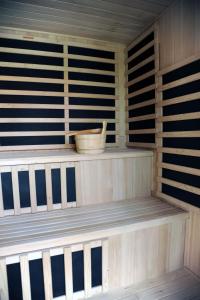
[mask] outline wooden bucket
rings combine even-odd
[[[76,148],[77,152],[81,154],[96,154],[103,153],[105,149],[106,135],[106,128],[107,122],[105,121],[104,120],[103,125],[102,132],[99,134],[80,134],[75,136]]]

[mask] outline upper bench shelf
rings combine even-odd
[[[73,161],[73,162],[78,161],[98,160],[113,159],[123,158],[140,157],[149,157],[153,156],[153,152],[149,150],[139,149],[107,149],[103,154],[92,155],[78,154],[75,150],[67,149],[65,150],[52,150],[30,151],[24,151],[0,152],[0,166],[4,166],[28,164],[49,163],[54,162]]]

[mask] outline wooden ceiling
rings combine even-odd
[[[70,35],[81,36],[98,39],[127,44],[133,40],[138,35],[151,24],[173,0],[0,0],[0,26],[12,27],[33,30],[50,32]]]

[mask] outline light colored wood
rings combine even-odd
[[[146,280],[145,282],[138,284],[134,284],[128,287],[122,288],[118,288],[114,291],[109,292],[104,294],[92,297],[91,300],[101,300],[105,299],[110,300],[124,300],[122,299],[131,300],[156,300],[189,300],[198,299],[200,291],[200,282],[198,278],[187,269],[182,269],[160,276],[156,279]]]
[[[72,253],[70,248],[64,248],[64,257],[65,275],[65,282],[66,296],[66,300],[71,300],[73,295],[73,282],[72,277],[73,279],[72,268]]]
[[[177,0],[164,13],[159,20],[160,34],[160,57],[161,69],[168,67],[170,67],[174,64],[180,64],[190,57],[199,54],[200,48],[200,41],[198,32],[199,24],[199,1],[191,0],[192,1],[182,0]]]
[[[155,104],[155,99],[150,100],[139,103],[135,104],[133,104],[127,107],[128,112],[130,110],[139,108],[144,107],[146,106]]]
[[[84,40],[89,44],[91,43],[91,38],[104,40],[100,42],[96,40],[96,46],[102,46],[103,42],[109,47],[111,41],[118,43],[130,43],[132,39],[136,38],[143,30],[149,26],[169,4],[170,0],[151,2],[146,0],[133,2],[127,0],[124,5],[119,1],[110,0],[103,3],[100,1],[95,2],[88,0],[84,3],[65,1],[48,2],[44,0],[42,2],[30,0],[27,1],[22,0],[14,2],[12,10],[8,3],[2,4],[1,9],[5,17],[1,19],[0,25],[9,27],[8,29],[4,28],[3,33],[11,34],[18,32],[15,28],[25,28],[21,35],[30,39],[37,38],[39,41],[46,31],[55,32],[51,34],[46,33],[46,37],[50,38],[58,43],[64,36],[65,40],[67,37],[61,34],[68,34],[72,45],[77,44]],[[79,38],[71,37],[70,35],[78,36]],[[38,34],[36,30],[41,31]],[[33,34],[31,30],[35,30]]]
[[[8,286],[7,277],[6,263],[5,259],[0,259],[0,272],[1,276],[0,285],[0,295],[2,300],[9,300]]]
[[[47,203],[47,208],[48,210],[52,210],[53,206],[52,190],[52,186],[51,169],[51,165],[49,164],[48,163],[45,167],[45,171],[46,183],[46,187]]]
[[[184,120],[192,120],[200,118],[200,112],[195,112],[193,113],[189,113],[174,115],[158,117],[157,120],[163,122],[175,121]]]
[[[25,252],[38,251],[44,249],[60,247],[72,244],[81,243],[90,240],[102,239],[116,235],[123,234],[134,231],[145,230],[150,227],[164,225],[179,220],[184,222],[188,215],[182,210],[172,206],[154,198],[139,198],[135,199],[95,205],[85,207],[54,211],[37,214],[27,215],[23,215],[19,217],[4,217],[3,221],[0,220],[0,224],[6,225],[0,229],[0,256],[7,256]],[[49,253],[45,251],[45,256],[48,263]],[[48,274],[48,265],[46,268]]]
[[[91,247],[89,243],[88,243],[84,245],[84,278],[84,288],[85,296],[86,298],[90,296],[91,292],[91,275],[92,277],[91,270]]]
[[[43,268],[44,284],[45,296],[45,300],[51,300],[53,299],[52,284],[51,264],[50,255],[49,251],[44,251],[42,255]]]
[[[126,63],[129,63],[130,62],[135,58],[141,54],[148,49],[154,45],[154,41],[149,42],[147,45],[146,45],[136,52],[131,56],[127,59]]]
[[[22,287],[23,299],[31,300],[31,292],[30,281],[29,264],[28,257],[27,255],[24,255],[20,256],[20,267],[21,273]]]
[[[154,60],[155,56],[153,55],[149,57],[138,64],[130,69],[129,69],[127,73],[130,74],[134,71],[135,71],[148,63]]]
[[[146,87],[133,92],[128,95],[128,98],[132,98],[131,97],[139,95],[144,93],[155,89],[155,84],[153,84],[151,85]]]
[[[132,117],[128,119],[129,122],[138,121],[142,121],[146,120],[155,119],[156,115],[154,114],[147,114],[149,115],[145,115],[134,117]]]
[[[109,267],[108,268],[109,264],[108,257],[109,245],[108,240],[103,240],[102,243],[102,287],[103,287],[102,291],[105,292],[107,291],[109,287],[108,285],[109,285],[108,281]]]
[[[183,190],[199,195],[200,195],[200,191],[199,188],[189,185],[178,182],[177,181],[165,178],[162,178],[158,177],[158,182],[159,182],[170,185],[171,186],[176,187]]]
[[[35,169],[34,165],[30,165],[29,168],[29,183],[30,191],[31,207],[31,212],[33,213],[37,211],[37,201],[36,190],[35,173]]]
[[[14,209],[14,211],[16,215],[20,214],[20,203],[19,186],[18,175],[18,171],[17,169],[13,167],[12,170],[11,174],[12,178],[13,195]]]

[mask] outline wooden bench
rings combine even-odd
[[[185,220],[188,214],[184,211],[158,199],[147,197],[87,206],[53,211],[4,217],[0,221],[0,267],[1,275],[0,288],[2,300],[14,299],[10,294],[15,293],[21,293],[23,300],[40,299],[36,286],[41,286],[46,299],[77,299],[86,298],[92,295],[146,280],[183,267],[185,228]],[[76,286],[77,282],[82,282],[81,286]],[[58,269],[62,275],[58,276]]]

